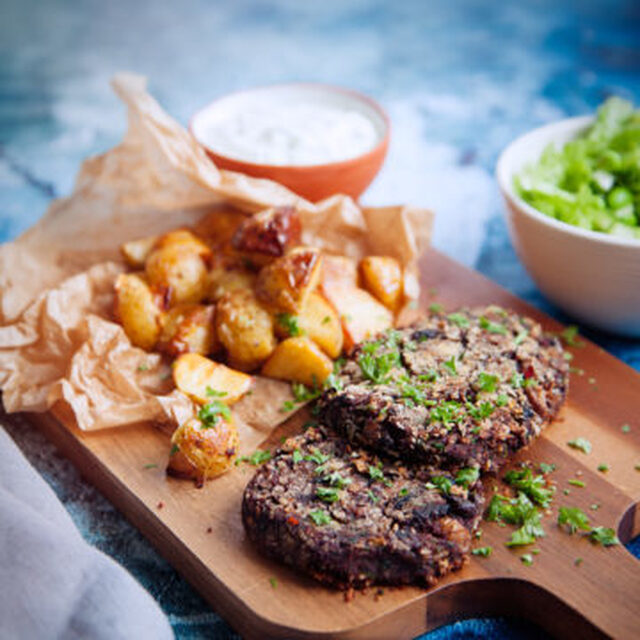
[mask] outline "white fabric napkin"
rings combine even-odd
[[[133,578],[127,571],[101,552],[84,541],[70,517],[51,489],[31,466],[5,431],[0,430],[0,637],[14,640],[63,639],[121,640],[135,638],[172,639],[173,634],[168,621],[154,600]]]

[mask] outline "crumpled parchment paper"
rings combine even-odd
[[[169,364],[158,354],[147,353],[131,345],[122,328],[113,320],[114,279],[125,267],[119,255],[119,245],[128,240],[192,224],[224,203],[250,214],[272,206],[288,204],[296,206],[303,222],[303,243],[358,259],[368,254],[396,256],[404,266],[406,295],[414,298],[418,296],[417,259],[428,245],[433,215],[427,210],[401,206],[361,209],[347,196],[337,195],[313,205],[275,182],[217,169],[193,137],[146,92],[146,79],[132,74],[118,74],[112,86],[128,108],[128,130],[120,145],[83,163],[71,196],[53,202],[45,216],[14,242],[0,246],[0,383],[7,412],[51,410],[74,419],[64,421],[84,431],[153,421],[172,427],[194,414],[194,404],[172,386]],[[243,452],[256,447],[287,415],[280,410],[284,400],[291,398],[288,384],[257,376],[253,393],[234,406]]]

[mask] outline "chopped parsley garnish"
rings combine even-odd
[[[448,360],[442,363],[442,366],[445,367],[448,372],[452,375],[457,375],[456,360],[455,356],[450,356],[452,357]]]
[[[408,488],[405,487],[400,490],[398,495],[402,497],[406,496],[409,492]]]
[[[390,482],[386,479],[380,467],[371,465],[369,465],[368,470],[369,476],[371,480],[381,482],[389,487]]]
[[[465,416],[464,410],[461,404],[455,401],[445,401],[430,409],[429,418],[430,422],[436,421],[444,424],[451,423],[457,423],[463,420]]]
[[[560,334],[560,336],[567,346],[574,347],[583,347],[585,343],[577,339],[579,332],[578,327],[574,325],[570,325],[563,330]]]
[[[588,455],[591,452],[592,448],[590,441],[582,437],[580,437],[567,442],[568,446],[581,451]]]
[[[449,494],[453,484],[452,480],[444,476],[435,476],[431,478],[430,483],[427,483],[427,488],[430,488],[429,484],[436,488],[440,491],[445,494]]]
[[[428,310],[432,313],[439,313],[443,310],[443,306],[439,303],[433,303],[429,305]]]
[[[520,559],[522,563],[526,566],[531,566],[533,563],[533,558],[531,554],[523,554]]]
[[[499,394],[496,399],[496,406],[498,407],[502,407],[508,404],[509,400],[508,396],[505,394]]]
[[[459,485],[467,488],[473,484],[478,480],[480,473],[478,467],[470,467],[468,468],[463,468],[458,471],[456,475],[455,482]]]
[[[600,544],[606,547],[610,546],[619,545],[620,543],[613,529],[600,526],[592,528],[589,534],[589,538],[593,543]]]
[[[626,434],[630,432],[631,429],[629,424],[625,424],[621,426],[621,431]]]
[[[378,502],[379,498],[369,489],[367,492],[367,494],[370,500],[375,503]]]
[[[519,388],[523,387],[525,379],[524,378],[523,374],[519,372],[515,372],[517,373],[514,373],[510,381],[511,386],[515,388]]]
[[[313,449],[310,454],[305,455],[304,458],[305,461],[311,461],[318,465],[322,465],[326,463],[330,459],[330,455],[323,454],[317,449]]]
[[[554,494],[554,489],[547,486],[547,481],[543,475],[534,475],[531,469],[527,467],[521,470],[512,470],[506,473],[504,477],[505,482],[514,488],[525,493],[527,497],[537,504],[545,508],[549,506]]]
[[[338,501],[340,497],[337,488],[331,487],[318,486],[316,489],[316,496],[322,500],[326,502],[334,503]]]
[[[351,483],[351,478],[345,478],[337,471],[335,471],[330,474],[326,475],[322,480],[327,483],[340,489],[344,488]]]
[[[400,355],[398,350],[394,348],[390,351],[377,356],[376,352],[381,345],[377,341],[363,345],[362,350],[358,357],[358,364],[364,377],[375,384],[382,384],[388,381],[388,376],[392,369],[400,364]]]
[[[583,558],[579,557],[575,559],[574,564],[576,566],[580,566],[583,562]]]
[[[281,327],[287,331],[288,335],[293,337],[302,335],[303,332],[299,325],[299,319],[297,316],[287,313],[280,313],[276,315],[276,320]]]
[[[425,374],[421,374],[416,377],[420,382],[424,382],[431,383],[436,381],[439,376],[438,372],[436,370],[432,369]]]
[[[448,315],[447,317],[449,321],[456,325],[460,328],[467,328],[471,325],[468,317],[461,313],[456,312]]]
[[[170,453],[169,455],[172,456],[179,452],[180,449],[178,445],[177,444],[173,444],[171,448]]]
[[[156,468],[159,466],[155,463],[151,463],[149,464],[145,464],[143,467],[144,470]]]
[[[330,316],[326,316],[322,319],[321,324],[324,325],[325,325],[331,322],[331,318]]]
[[[579,488],[583,488],[587,485],[583,481],[576,479],[568,479],[568,484],[575,486]]]
[[[578,507],[560,507],[557,521],[559,526],[567,525],[570,534],[573,534],[580,529],[589,531],[591,529],[588,516]]]
[[[228,422],[231,418],[231,412],[228,406],[219,400],[214,400],[202,406],[199,410],[197,415],[204,428],[212,428],[216,426],[222,418]],[[220,392],[208,387],[206,390],[207,396],[216,398],[226,396],[227,392]]]
[[[489,557],[491,554],[493,549],[489,546],[484,546],[486,547],[482,547],[476,548],[471,551],[472,555],[484,557]]]
[[[242,456],[236,460],[235,465],[238,465],[243,462],[246,462],[254,466],[257,466],[271,459],[272,455],[269,450],[262,450],[258,449],[253,453],[249,456]]]
[[[401,393],[403,398],[408,400],[415,405],[421,405],[426,403],[426,397],[424,391],[412,384],[410,380],[407,376],[401,376],[397,383],[397,386]]]
[[[538,385],[538,381],[534,378],[525,378],[522,384],[523,387],[526,388],[533,386],[537,386]]]
[[[479,422],[485,419],[491,415],[496,408],[489,402],[484,402],[479,405],[474,406],[470,403],[466,403],[467,410],[469,415],[474,421]]]
[[[497,376],[481,372],[478,376],[476,383],[477,388],[481,391],[486,392],[491,392],[495,391],[497,384],[499,380]]]
[[[326,525],[330,523],[332,519],[330,515],[324,510],[319,509],[310,512],[309,516],[317,526],[322,526]]]
[[[532,544],[539,537],[543,537],[545,533],[542,527],[540,513],[533,503],[523,492],[519,492],[517,498],[512,499],[498,494],[494,495],[488,509],[486,520],[506,523],[520,526],[517,530],[513,532],[507,546],[521,546]]]
[[[493,322],[484,316],[481,316],[479,320],[479,326],[490,333],[503,335],[507,335],[508,332],[506,327],[502,324]]]
[[[548,464],[543,462],[539,464],[540,471],[544,474],[548,474],[554,472],[557,468],[556,464],[554,463]]]
[[[149,370],[149,366],[145,363],[141,363],[143,364],[138,365],[137,370],[141,372]]]
[[[602,463],[598,465],[597,470],[603,473],[605,473],[609,471],[610,470],[610,466],[606,463]]]
[[[270,584],[273,589],[276,589],[278,584],[277,579],[274,577],[270,577],[269,580]]]
[[[294,464],[296,464],[302,461],[303,457],[301,453],[301,452],[297,449],[293,451],[292,458]]]

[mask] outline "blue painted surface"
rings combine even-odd
[[[124,112],[107,86],[109,77],[124,68],[148,75],[152,91],[171,113],[184,123],[195,109],[217,96],[242,87],[295,80],[322,81],[350,86],[373,95],[388,109],[394,128],[389,159],[364,201],[377,204],[405,202],[431,207],[438,213],[434,242],[440,249],[476,268],[518,295],[558,317],[563,317],[541,296],[520,265],[510,245],[492,172],[498,152],[514,137],[535,126],[562,117],[590,112],[613,92],[640,102],[640,4],[632,1],[593,1],[577,3],[555,0],[513,3],[451,0],[388,2],[384,0],[326,0],[319,2],[245,0],[225,2],[159,0],[153,3],[47,0],[4,0],[0,9],[0,240],[11,239],[38,219],[53,196],[68,194],[81,159],[116,144],[124,130]],[[233,633],[120,515],[35,431],[24,429],[11,433],[64,502],[87,539],[120,561],[148,588],[168,614],[179,638],[235,638]],[[523,621],[500,621],[458,623],[428,635],[429,640],[469,637],[541,637],[541,632]],[[640,343],[588,332],[588,336],[640,371]],[[639,556],[640,543],[631,548]]]

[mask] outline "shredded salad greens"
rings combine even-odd
[[[621,237],[640,240],[640,110],[634,110],[632,103],[617,97],[611,97],[599,107],[594,123],[583,134],[559,148],[552,144],[545,149],[537,163],[529,165],[514,180],[516,190],[525,201],[546,215],[575,226]]]

